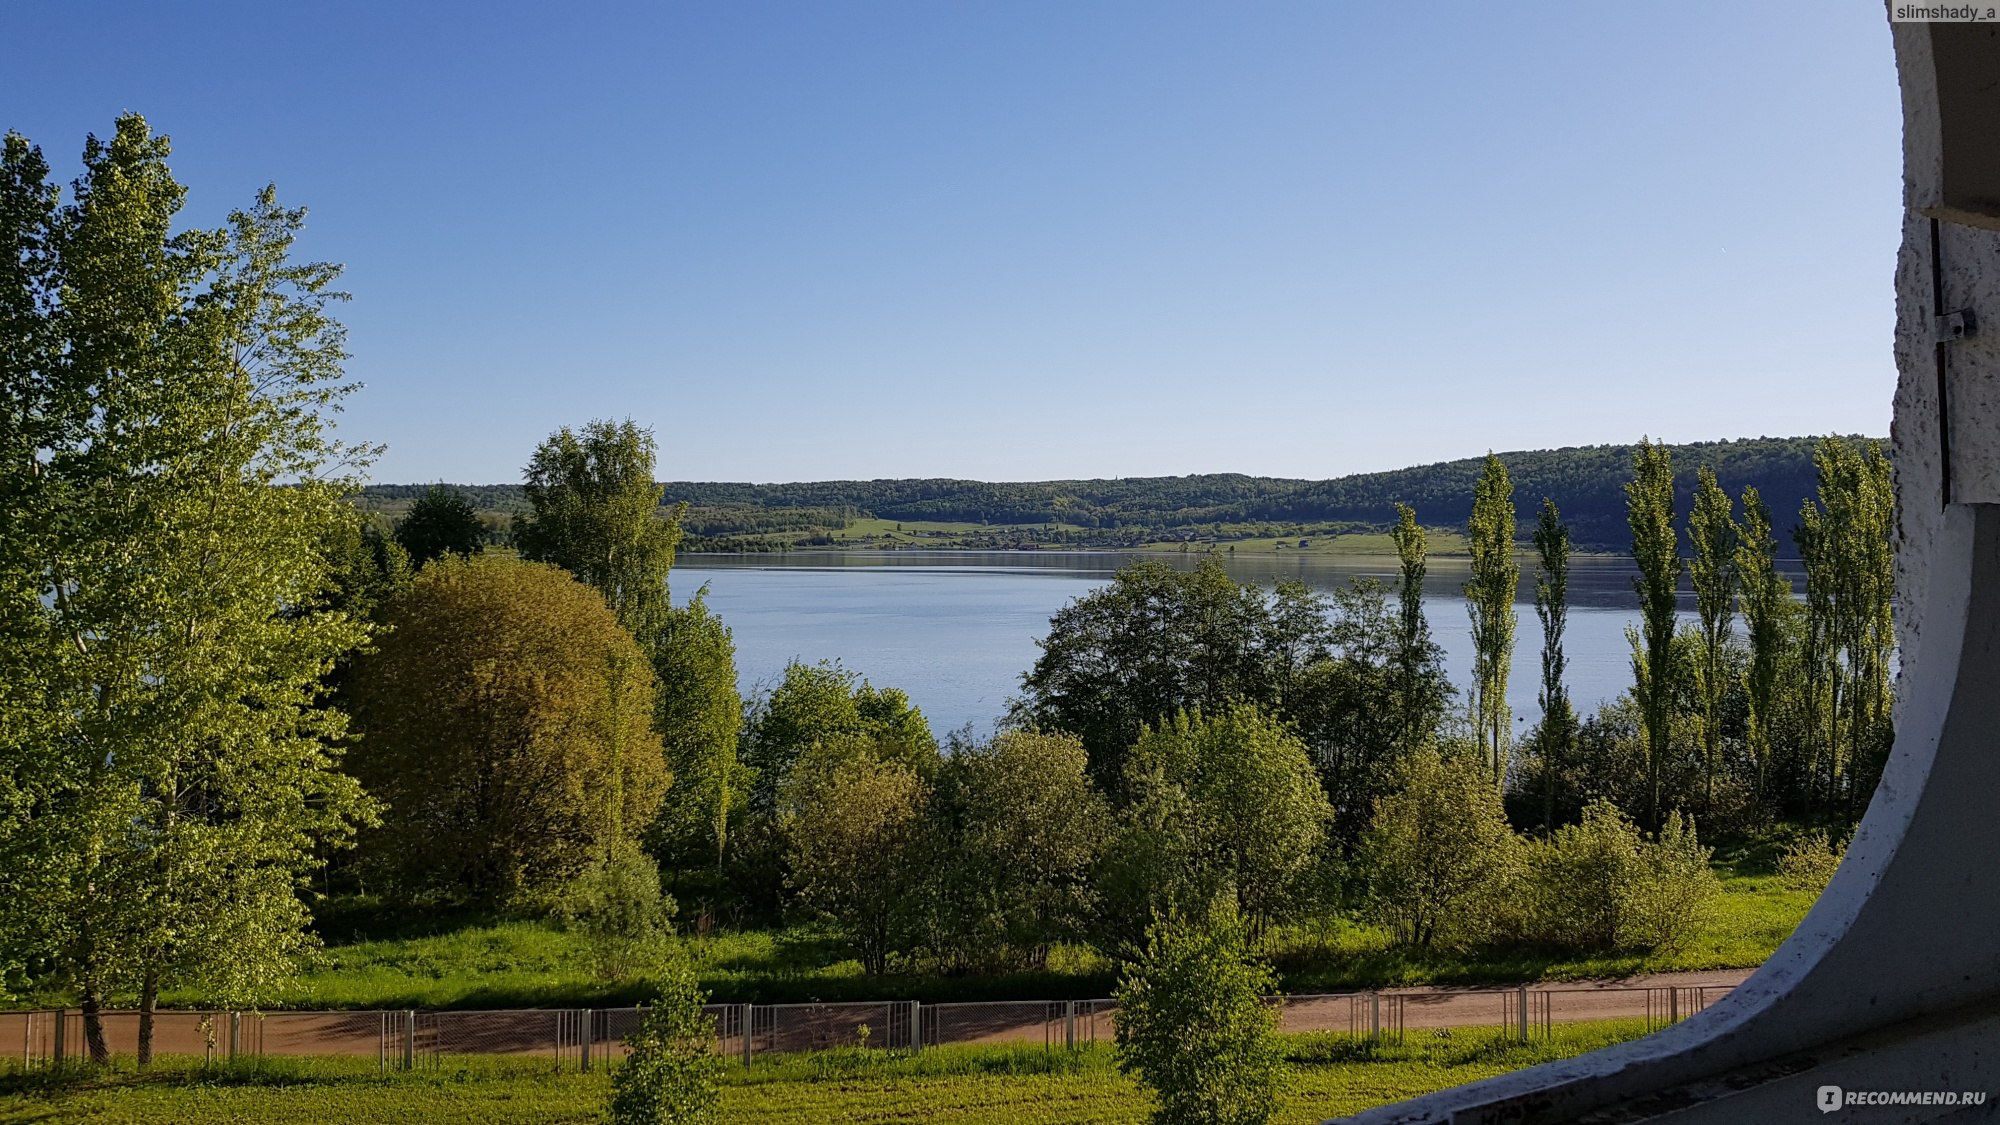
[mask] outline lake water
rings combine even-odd
[[[784,555],[682,555],[671,575],[675,599],[683,602],[705,583],[710,607],[733,629],[741,685],[746,694],[774,686],[788,661],[834,659],[877,684],[906,690],[940,735],[970,722],[982,734],[1001,716],[1035,658],[1053,612],[1110,580],[1117,569],[1135,556],[1192,567],[1199,558],[1175,553],[1073,552],[904,552],[871,554],[796,552]],[[1629,560],[1579,557],[1572,560],[1566,645],[1570,693],[1579,713],[1588,714],[1630,687],[1629,649],[1623,630],[1638,619]],[[1427,567],[1426,602],[1431,629],[1444,650],[1450,676],[1462,693],[1471,680],[1470,622],[1461,590],[1469,572],[1465,559],[1432,559]],[[1337,587],[1357,575],[1374,575],[1393,585],[1398,570],[1395,557],[1297,555],[1224,560],[1238,581],[1265,583],[1296,577],[1319,589]],[[1522,730],[1536,721],[1541,632],[1533,611],[1533,568],[1524,565],[1509,697]]]

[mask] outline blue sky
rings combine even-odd
[[[343,416],[346,437],[388,442],[377,480],[514,481],[535,442],[557,425],[626,415],[657,428],[662,478],[760,481],[895,476],[1031,479],[1230,471],[1317,478],[1516,448],[1887,429],[1893,375],[1891,281],[1899,212],[1899,118],[1888,30],[1878,3],[1589,4],[1036,2],[352,3],[12,4],[0,22],[13,47],[0,78],[0,126],[27,134],[70,176],[84,136],[130,108],[173,137],[191,222],[213,223],[266,182],[312,211],[304,254],[346,263],[352,375],[366,384]]]

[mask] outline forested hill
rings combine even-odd
[[[1463,527],[1483,458],[1474,458],[1318,481],[1228,474],[1008,483],[942,479],[912,479],[791,483],[665,482],[667,502],[688,501],[691,546],[769,549],[773,546],[848,542],[835,534],[860,520],[977,525],[997,533],[1008,527],[1037,527],[1034,543],[1051,546],[1284,532],[1313,526],[1325,532],[1383,527],[1394,522],[1396,502],[1410,503],[1428,527]],[[1632,445],[1607,445],[1501,453],[1512,477],[1524,537],[1542,496],[1556,500],[1580,547],[1618,551],[1629,544],[1623,488],[1631,473]],[[1680,510],[1685,513],[1698,467],[1709,465],[1732,495],[1753,484],[1771,507],[1780,529],[1789,529],[1802,503],[1816,491],[1812,437],[1747,439],[1673,446]],[[457,486],[483,511],[510,515],[526,507],[518,485]],[[423,485],[376,485],[365,490],[360,502],[370,509],[396,511],[423,490]]]

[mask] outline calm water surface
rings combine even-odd
[[[876,684],[906,689],[939,734],[969,723],[983,733],[1002,713],[1036,658],[1052,613],[1104,583],[1131,557],[1148,557],[1191,567],[1198,557],[1164,553],[1082,552],[894,552],[875,554],[796,552],[780,556],[682,555],[672,575],[676,600],[683,601],[706,583],[709,604],[734,631],[740,680],[746,694],[773,686],[789,660],[838,659]],[[1573,559],[1566,644],[1570,695],[1584,714],[1630,687],[1629,651],[1623,629],[1638,622],[1631,564],[1623,559]],[[1427,570],[1426,603],[1432,630],[1445,651],[1448,671],[1461,692],[1470,681],[1472,650],[1463,586],[1469,573],[1466,559],[1432,559]],[[1398,565],[1393,557],[1295,555],[1224,560],[1238,581],[1264,583],[1297,577],[1320,589],[1338,587],[1359,574],[1395,581]],[[1509,698],[1522,728],[1536,721],[1541,632],[1533,611],[1533,569],[1524,565]]]

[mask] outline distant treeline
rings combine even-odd
[[[840,527],[851,518],[1006,526],[1062,524],[1102,531],[1163,531],[1251,523],[1285,524],[1339,522],[1383,529],[1394,523],[1396,502],[1412,504],[1426,526],[1464,527],[1483,459],[1466,459],[1321,481],[1225,474],[1064,481],[996,483],[941,478],[760,484],[729,482],[665,482],[666,503],[688,502],[685,529],[699,539]],[[1621,550],[1629,545],[1624,486],[1630,478],[1633,445],[1602,445],[1500,453],[1525,504],[1554,498],[1581,549]],[[1687,511],[1699,468],[1709,467],[1734,490],[1755,485],[1785,527],[1816,487],[1812,437],[1761,438],[1673,445],[1678,510]],[[458,485],[482,511],[513,514],[527,507],[517,485]],[[362,492],[363,507],[394,511],[416,498],[426,485],[376,485]]]

